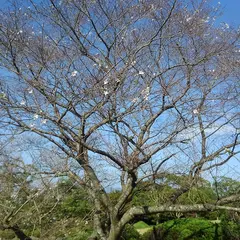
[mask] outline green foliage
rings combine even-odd
[[[3,92],[1,92],[0,95],[0,99],[6,99],[6,94]]]
[[[140,239],[140,235],[132,225],[128,224],[127,224],[124,229],[123,231],[120,239],[123,240],[138,240]]]
[[[24,233],[28,236],[37,237],[35,238],[40,238],[41,234],[40,230],[38,229],[33,229],[35,230],[29,229],[25,230],[24,229]]]
[[[214,183],[215,190],[220,198],[230,196],[230,195],[240,193],[240,182],[235,180],[231,178],[225,177],[220,177],[220,179],[215,179],[215,185]]]
[[[84,231],[80,230],[82,231],[71,231],[69,235],[64,239],[68,240],[87,240],[91,234],[91,231]]]
[[[135,229],[140,229],[149,228],[149,225],[146,223],[142,221],[140,221],[138,222],[133,225]]]
[[[209,203],[214,202],[216,198],[216,196],[213,190],[210,186],[196,186],[198,187],[194,187],[180,197],[178,201],[183,204],[195,204],[208,202]]]
[[[67,192],[69,194],[66,194],[57,210],[57,212],[60,218],[64,216],[65,217],[75,217],[84,218],[91,211],[92,207],[91,203],[88,198],[88,195],[84,189],[80,187],[74,186],[73,188],[73,183],[70,181],[63,181],[58,184],[59,191],[65,193]]]
[[[177,191],[182,187],[186,187],[189,183],[188,184],[189,180],[187,176],[182,176],[174,174],[167,174],[163,176],[159,176],[156,180],[156,183],[146,181],[141,183],[136,189],[133,201],[133,205],[143,206],[147,204],[150,205],[159,205],[168,202],[170,197]],[[209,182],[203,179],[199,179],[198,184],[194,187],[193,187],[186,193],[180,196],[178,202],[182,204],[193,204],[199,203],[212,202],[216,200],[216,195]]]
[[[23,211],[19,213],[23,220],[19,225],[27,235],[41,238],[43,233],[44,239],[50,239],[52,238],[66,240],[87,240],[93,231],[91,211],[93,206],[88,194],[82,187],[77,186],[70,180],[66,178],[62,178],[57,184],[34,198],[36,203],[40,208],[42,214],[49,213],[42,220],[42,226],[36,226],[38,216],[31,202],[23,208]],[[121,236],[120,240],[148,240],[153,233],[151,225],[157,225],[155,231],[163,240],[185,240],[189,239],[198,240],[239,240],[240,233],[240,229],[238,225],[231,220],[237,218],[233,212],[217,211],[212,212],[200,213],[194,215],[190,213],[188,214],[164,213],[146,216],[133,225],[127,224],[124,229]],[[147,181],[142,183],[135,189],[133,202],[126,206],[137,205],[143,206],[148,205],[156,206],[167,202],[170,196],[180,187],[185,185],[187,180],[185,176],[178,176],[171,175],[161,178],[156,185]],[[32,181],[26,171],[18,173],[14,178],[7,174],[2,179],[2,183],[7,192],[0,197],[7,205],[11,199],[12,206],[17,206],[26,200],[28,195],[37,191],[31,184]],[[214,189],[208,181],[201,180],[197,186],[181,196],[177,201],[182,204],[190,204],[215,201],[216,195]],[[238,191],[239,186],[239,182],[227,178],[223,178],[218,184],[218,190],[222,196],[228,196],[233,193]],[[117,203],[121,192],[119,191],[113,191],[108,194],[113,204]],[[0,236],[4,239],[13,239],[15,234],[11,231],[0,232]],[[21,190],[15,203],[11,197],[14,189],[19,188],[19,183],[21,183]],[[221,217],[221,223],[217,224],[210,221]],[[59,197],[59,203],[52,209],[56,202],[57,197]],[[192,218],[192,216],[204,217],[206,219]],[[176,217],[185,217],[185,219],[176,219]]]
[[[3,230],[5,231],[0,230],[0,240],[1,238],[4,239],[13,239],[15,236],[14,232],[10,230]]]
[[[75,193],[75,192],[71,194],[73,195],[68,196],[65,198],[60,206],[59,212],[60,210],[60,215],[74,216],[85,217],[89,212],[91,208],[91,207],[88,201],[85,200],[81,194],[82,193]]]
[[[121,194],[121,192],[116,190],[109,193],[109,198],[110,198],[112,203],[115,204],[116,204]]]
[[[223,240],[240,240],[240,222],[236,223],[232,221],[228,221],[225,219],[224,218],[221,222],[221,224]]]
[[[171,220],[157,226],[156,231],[158,235],[158,237],[160,237],[165,240],[173,240],[171,239],[180,240],[185,240],[189,239],[196,240],[220,240],[221,230],[221,228],[215,224],[214,224],[210,221],[202,219],[194,218],[189,218],[187,219],[181,219]],[[147,240],[153,233],[153,231],[150,231],[142,235],[142,240]]]

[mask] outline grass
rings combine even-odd
[[[138,233],[142,235],[146,232],[152,229],[152,226],[150,226],[146,223],[142,221],[140,221],[134,224],[134,228],[138,231]]]
[[[134,224],[134,226],[135,229],[143,229],[151,227],[146,223],[142,221],[140,221]]]

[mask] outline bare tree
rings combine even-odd
[[[2,132],[10,135],[13,131],[36,134],[48,140],[50,149],[54,146],[68,158],[76,161],[83,170],[78,174],[72,173],[79,183],[87,188],[96,208],[94,219],[94,231],[92,238],[117,240],[124,226],[136,216],[164,212],[184,212],[218,210],[224,209],[239,212],[240,210],[225,204],[239,200],[239,195],[217,200],[215,204],[178,205],[178,198],[197,184],[198,180],[204,172],[223,165],[239,155],[239,97],[239,32],[229,25],[215,23],[220,7],[212,8],[207,1],[150,0],[134,1],[115,0],[111,1],[100,0],[86,1],[65,0],[59,1],[48,0],[39,5],[31,0],[28,5],[21,6],[15,2],[8,10],[1,13],[1,25],[0,54],[2,71],[0,108]],[[185,173],[188,177],[188,182],[173,194],[164,205],[126,208],[127,204],[132,200],[134,190],[139,182],[152,178],[163,172],[167,167],[171,173]],[[116,204],[111,203],[106,190],[107,183],[112,183],[112,175],[118,178],[118,186],[121,186],[121,194]]]

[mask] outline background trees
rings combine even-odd
[[[68,175],[84,187],[91,197],[94,207],[94,233],[91,238],[108,239],[117,239],[126,223],[140,215],[163,212],[186,212],[225,209],[239,211],[239,209],[219,205],[238,200],[239,194],[223,200],[219,199],[213,204],[203,201],[198,204],[178,205],[179,198],[200,183],[205,172],[211,172],[239,155],[239,85],[238,81],[239,53],[239,32],[227,24],[217,25],[214,21],[217,16],[219,7],[213,9],[206,1],[112,1],[50,1],[40,4],[29,0],[29,5],[14,3],[7,12],[2,13],[0,51],[2,72],[0,105],[2,132],[24,135],[36,134],[47,140],[46,148],[62,156],[63,161],[58,158],[59,163]],[[158,174],[170,174],[184,175],[181,182],[162,204],[145,208],[141,207],[130,207],[137,185],[146,179],[155,182]],[[112,201],[106,191],[111,185],[121,187],[119,199]],[[79,164],[79,168],[74,167],[73,160]]]
[[[54,197],[54,193],[50,196],[49,185],[47,189],[47,181],[44,186],[36,181],[38,180],[33,176],[36,169],[32,165],[24,163],[20,158],[13,157],[9,154],[3,153],[1,155],[1,176],[0,180],[1,184],[1,198],[0,213],[1,215],[0,230],[5,231],[4,238],[10,237],[14,233],[20,239],[31,239],[25,231],[26,229],[31,230],[31,235],[37,234],[34,231],[40,231],[41,227],[46,224],[44,217],[46,217],[48,211],[51,212],[51,208],[56,204],[55,200],[50,203],[49,198]]]

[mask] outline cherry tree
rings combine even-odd
[[[86,1],[64,0],[60,1],[46,0],[40,4],[32,0],[23,4],[15,2],[1,13],[0,31],[1,85],[0,105],[1,117],[1,134],[36,134],[47,140],[49,150],[56,149],[68,159],[79,164],[80,169],[77,173],[68,167],[67,170],[76,181],[87,189],[95,205],[94,231],[90,239],[118,239],[126,223],[133,220],[138,216],[164,212],[185,212],[219,210],[223,209],[240,212],[240,209],[225,205],[240,199],[239,194],[227,198],[217,199],[215,204],[206,203],[189,205],[178,205],[178,198],[198,184],[198,180],[206,173],[211,173],[239,155],[239,67],[240,61],[239,32],[228,24],[215,22],[221,9],[220,5],[212,6],[206,1],[151,0],[131,1],[113,0],[115,1],[99,0]],[[151,179],[155,182],[156,176],[168,172],[188,175],[187,184],[176,190],[165,204],[153,206],[139,206],[129,207],[136,187],[142,181]],[[116,185],[122,189],[117,203],[112,203],[107,193],[108,186]]]

